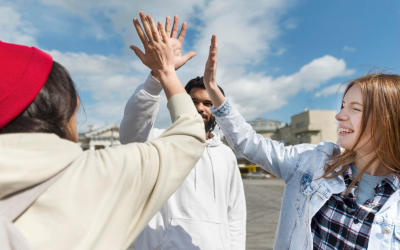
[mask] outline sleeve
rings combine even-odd
[[[135,142],[144,142],[156,138],[161,134],[159,130],[154,130],[153,127],[159,107],[160,92],[162,91],[161,85],[150,73],[144,84],[140,85],[135,92],[130,98],[125,106],[124,115],[120,125],[120,140],[121,144],[125,144]]]
[[[230,103],[227,99],[220,107],[211,109],[215,117],[217,122],[224,134],[229,144],[234,150],[236,152],[240,154],[250,161],[257,164],[274,175],[284,180],[287,182],[295,169],[296,164],[302,157],[304,152],[311,150],[316,147],[315,145],[305,144],[284,147],[284,145],[268,138],[265,138],[261,135],[256,133],[252,126],[248,124],[235,108]]]
[[[229,193],[228,213],[229,233],[230,233],[231,243],[230,249],[235,250],[241,250],[245,249],[246,237],[246,221],[247,217],[245,196],[242,178],[241,177],[236,158],[232,151],[229,148],[231,161],[230,159],[232,169],[231,173]]]
[[[158,138],[146,143],[132,143],[115,149],[126,151],[123,154],[128,158],[120,159],[123,163],[128,163],[130,159],[140,165],[133,174],[133,180],[124,184],[129,186],[129,193],[136,196],[135,203],[131,209],[134,213],[127,234],[125,249],[140,233],[154,215],[162,206],[181,184],[199,159],[204,151],[205,145],[204,124],[201,118],[196,111],[190,97],[186,94],[177,94],[170,98],[168,105],[170,111],[173,124]],[[133,150],[136,151],[136,155],[128,152]]]

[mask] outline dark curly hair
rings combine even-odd
[[[195,78],[190,80],[185,87],[186,92],[189,94],[190,94],[190,92],[193,88],[197,88],[206,89],[206,88],[203,81],[203,77],[199,77],[199,76]],[[205,129],[206,133],[214,130],[216,125],[215,117],[213,116],[212,115],[210,119],[205,125]],[[219,86],[218,87],[224,96],[225,96],[224,90]]]
[[[190,80],[185,87],[186,92],[189,94],[191,90],[191,89],[196,88],[206,89],[206,88],[203,81],[203,77],[199,77],[199,76],[195,78]],[[224,90],[219,86],[218,87],[224,96],[225,96]]]

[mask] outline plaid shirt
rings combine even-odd
[[[333,194],[329,200],[325,203],[312,219],[311,227],[313,238],[313,250],[332,249],[354,249],[359,250],[368,248],[368,242],[372,224],[374,220],[375,215],[381,208],[389,198],[399,187],[400,182],[398,177],[394,174],[391,174],[382,180],[375,188],[375,196],[367,201],[362,205],[357,205],[355,194],[358,184],[358,182],[353,188],[347,197],[337,194]],[[354,179],[350,165],[343,174],[345,182],[346,189]]]

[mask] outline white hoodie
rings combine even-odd
[[[135,248],[139,250],[168,249],[196,250],[245,249],[246,225],[246,206],[243,185],[235,156],[231,149],[222,143],[218,134],[212,133],[213,137],[206,141],[206,149],[194,168],[182,184],[150,222],[138,237]],[[139,87],[126,105],[125,114],[120,127],[120,139],[122,143],[140,142],[157,138],[164,130],[152,129],[157,112],[161,87],[159,82],[150,75],[145,83]],[[132,131],[142,131],[136,134]]]

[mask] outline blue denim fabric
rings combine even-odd
[[[227,100],[219,108],[211,110],[231,147],[238,153],[285,181],[286,186],[283,197],[278,228],[276,234],[274,250],[291,249],[295,250],[312,249],[311,219],[327,200],[334,194],[341,193],[346,189],[342,176],[332,179],[318,179],[323,173],[324,166],[329,160],[329,156],[341,149],[332,142],[322,142],[317,145],[303,144],[286,147],[280,143],[257,134],[232,105]],[[391,250],[400,249],[400,193],[398,189],[389,199],[376,215],[371,229],[368,250]]]
[[[229,112],[232,108],[231,104],[229,103],[228,99],[225,99],[224,103],[222,104],[217,108],[214,107],[214,106],[210,109],[214,116],[220,118],[225,117]]]

